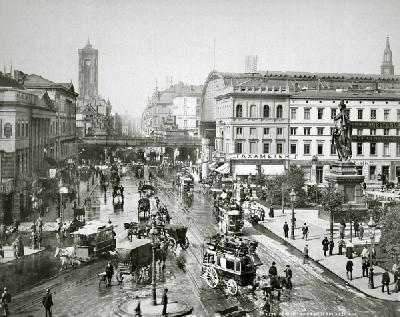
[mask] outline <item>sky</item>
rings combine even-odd
[[[165,88],[166,77],[171,76],[174,82],[180,81],[191,84],[203,84],[214,65],[214,38],[215,42],[215,70],[229,72],[244,72],[244,55],[258,55],[258,70],[361,73],[379,73],[387,34],[390,38],[396,75],[400,66],[400,1],[396,0],[218,0],[59,0],[0,0],[0,63],[5,64],[8,72],[10,65],[28,74],[35,73],[55,82],[72,82],[78,90],[78,49],[84,47],[89,37],[92,45],[99,50],[99,95],[110,99],[114,112],[130,114],[139,117],[157,82],[160,89]]]

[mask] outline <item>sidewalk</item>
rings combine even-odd
[[[329,227],[329,222],[318,218],[318,210],[295,210],[296,223],[295,236],[295,240],[290,239],[290,229],[289,232],[289,238],[284,238],[283,226],[285,221],[291,226],[291,210],[285,210],[284,214],[276,210],[274,218],[266,218],[264,222],[260,222],[260,224],[302,252],[305,245],[308,244],[309,252],[309,257],[357,289],[365,294],[376,298],[393,301],[400,301],[400,293],[393,293],[394,289],[394,283],[390,285],[391,295],[381,292],[381,277],[384,270],[378,266],[374,266],[374,289],[368,289],[368,277],[362,277],[361,260],[361,256],[355,256],[352,260],[354,264],[353,269],[353,281],[347,280],[346,271],[346,266],[347,260],[344,248],[344,255],[338,255],[338,249],[339,233],[334,231],[334,237],[335,247],[332,256],[324,257],[322,247],[322,240],[326,235],[329,239],[329,231],[325,230]],[[302,239],[302,233],[301,229],[306,222],[309,229],[308,241]],[[363,244],[369,240],[365,234],[366,239],[360,240],[357,238],[353,238],[353,245]],[[389,271],[391,283],[394,279],[393,274]],[[349,240],[348,235],[345,239],[345,243]]]

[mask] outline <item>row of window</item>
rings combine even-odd
[[[29,125],[28,121],[24,120],[19,120],[17,121],[16,130],[16,137],[28,137],[29,135]]]
[[[292,120],[296,120],[297,118],[297,108],[291,108],[290,111],[290,119]],[[317,111],[317,119],[322,121],[325,108],[318,108]],[[357,109],[357,117],[359,120],[366,119],[364,115],[364,109]],[[304,111],[304,120],[310,120],[310,116],[311,108],[305,108]],[[370,118],[368,119],[375,120],[377,117],[377,110],[375,109],[371,109],[370,112]],[[384,120],[389,120],[390,116],[390,109],[384,109]],[[331,119],[335,118],[337,113],[337,109],[330,109],[331,111]],[[397,121],[400,121],[400,109],[398,109],[397,112]]]
[[[257,118],[258,117],[257,110],[257,106],[255,105],[250,105],[249,117],[253,118]],[[268,105],[264,105],[263,108],[263,118],[270,118],[271,115],[270,110],[270,106]],[[243,116],[243,106],[239,104],[239,105],[236,106],[236,117],[238,118],[242,118]],[[276,118],[282,118],[283,116],[283,109],[282,105],[278,105],[276,109]]]

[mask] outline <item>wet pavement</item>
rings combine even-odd
[[[0,286],[7,285],[15,296],[10,309],[21,316],[41,316],[40,299],[46,286],[54,289],[54,316],[113,316],[115,307],[138,293],[144,296],[149,293],[149,288],[138,286],[127,277],[123,284],[108,288],[98,286],[97,274],[103,271],[108,258],[103,258],[64,273],[59,273],[59,260],[54,258],[54,250],[48,250],[24,259],[19,262],[0,266]],[[259,273],[266,273],[273,260],[277,263],[278,270],[281,274],[286,264],[290,264],[293,270],[293,291],[284,290],[280,301],[273,301],[272,312],[284,316],[311,316],[334,313],[338,316],[399,316],[400,308],[398,304],[370,298],[348,286],[345,282],[315,263],[303,265],[301,256],[297,250],[278,239],[261,226],[253,227],[246,222],[244,233],[259,242],[258,253],[264,264]],[[217,232],[212,216],[212,198],[196,191],[194,200],[188,209],[187,203],[183,202],[178,193],[169,189],[169,184],[162,182],[158,195],[163,203],[167,205],[172,217],[171,223],[185,224],[189,227],[188,236],[191,244],[187,251],[179,251],[177,256],[171,255],[167,266],[168,276],[166,283],[174,292],[171,297],[178,296],[193,307],[193,313],[199,316],[206,316],[205,310],[211,312],[237,306],[249,312],[250,316],[262,316],[261,301],[258,292],[254,298],[247,289],[241,289],[239,296],[226,296],[223,284],[212,291],[201,278],[201,263],[204,238],[213,235]],[[93,193],[101,202],[100,208],[91,210],[87,215],[87,220],[112,221],[116,228],[118,242],[128,240],[122,223],[137,220],[137,181],[127,175],[122,181],[125,191],[125,205],[123,210],[114,211],[110,189],[104,201],[104,193],[97,189]]]

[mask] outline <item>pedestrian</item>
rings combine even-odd
[[[329,246],[329,242],[327,238],[328,237],[325,237],[322,242],[324,255],[326,258],[326,253],[328,250]]]
[[[370,265],[368,258],[362,258],[362,273],[363,277],[368,277],[368,272]]]
[[[346,271],[347,279],[352,280],[352,275],[353,265],[353,261],[350,259],[349,258],[346,264]]]
[[[303,264],[307,264],[308,262],[308,244],[306,244],[303,250]]]
[[[4,258],[4,251],[2,247],[1,240],[0,242],[0,255],[2,258],[3,260]]]
[[[163,316],[167,316],[167,312],[168,298],[167,294],[168,292],[168,288],[164,288],[164,289],[162,297],[162,303],[163,307],[162,314]]]
[[[400,267],[394,274],[395,291],[398,293],[400,290]]]
[[[105,269],[107,281],[107,286],[111,286],[111,280],[114,273],[114,269],[111,263],[112,262],[108,262],[108,263]]]
[[[353,257],[353,248],[354,246],[350,240],[349,240],[347,244],[346,245],[346,256],[348,259],[352,259]]]
[[[338,244],[338,252],[339,250],[338,254],[341,255],[343,254],[343,248],[345,248],[346,244],[344,240],[340,240]]]
[[[334,243],[333,238],[331,238],[329,242],[329,255],[333,255]]]
[[[355,221],[354,224],[354,228],[355,236],[358,237],[359,237],[359,225],[357,221]]]
[[[137,294],[135,297],[134,315],[136,317],[140,317],[142,316],[141,307],[141,303],[139,299],[139,297]]]
[[[1,306],[3,309],[3,316],[9,316],[9,305],[11,301],[11,295],[8,291],[7,287],[4,287],[0,302],[1,302]]]
[[[277,276],[277,269],[275,265],[277,264],[273,261],[271,267],[269,269],[269,275],[272,276]]]
[[[274,209],[271,205],[269,215],[270,218],[274,218]]]
[[[392,273],[394,274],[398,271],[399,267],[397,263],[398,262],[395,262],[392,267]]]
[[[284,237],[287,238],[288,238],[289,227],[286,221],[285,222],[283,226],[284,233]]]
[[[370,257],[369,256],[369,251],[366,245],[365,245],[361,253],[361,255],[362,259]]]
[[[36,225],[38,228],[40,233],[41,231],[42,233],[43,225],[43,221],[41,216],[39,215],[38,219],[37,220]]]
[[[263,221],[265,220],[265,212],[264,208],[261,208],[261,218],[260,216],[262,222]]]
[[[382,293],[384,293],[384,289],[386,285],[387,292],[390,296],[389,287],[390,281],[390,277],[388,272],[386,269],[382,276],[382,289],[381,287]]]
[[[290,269],[290,265],[286,265],[286,269],[284,270],[286,277],[286,287],[290,289],[292,289],[292,281],[291,283],[292,275],[292,270]]]
[[[306,223],[305,222],[302,228],[303,239],[305,239],[307,241],[309,229]]]
[[[360,222],[359,233],[359,239],[362,240],[363,240],[364,230],[363,224],[361,223]]]
[[[46,317],[52,317],[52,307],[53,305],[52,296],[50,292],[50,289],[48,289],[47,288],[46,293],[42,300],[42,304],[45,308],[45,313]]]
[[[340,225],[339,231],[340,235],[340,239],[344,239],[345,235],[345,230],[346,224],[345,222],[341,222]]]
[[[263,275],[261,280],[260,283],[260,289],[263,291],[263,295],[269,297],[271,294],[271,277],[269,276]]]

